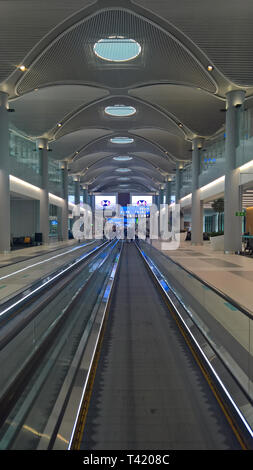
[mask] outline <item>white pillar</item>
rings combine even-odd
[[[76,177],[75,180],[75,204],[78,205],[80,204],[80,178]]]
[[[171,202],[171,179],[169,179],[166,183],[166,189],[165,187],[166,194],[165,192],[166,199],[165,203],[169,205]]]
[[[88,204],[88,188],[85,184],[85,186],[83,186],[83,204],[87,204],[86,205]]]
[[[199,179],[200,167],[200,150],[203,144],[203,139],[197,137],[193,139],[192,144],[192,197],[191,220],[191,227],[192,225],[191,234],[191,245],[203,245],[203,205],[200,199]]]
[[[164,198],[164,189],[165,188],[161,187],[159,193],[159,211],[160,209],[160,205],[163,204]]]
[[[180,162],[177,162],[176,167],[176,188],[175,192],[176,192],[175,196],[175,200],[176,204],[178,204],[180,199],[180,192],[182,180],[182,167]]]
[[[75,176],[74,178],[75,192],[75,204],[77,207],[77,211],[76,209],[75,214],[74,221],[80,217],[80,178],[79,176]]]
[[[237,117],[240,110],[240,106],[243,104],[245,96],[245,91],[239,90],[229,92],[226,96],[227,100],[226,113],[226,129],[225,152],[225,179],[224,202],[224,249],[225,253],[234,253],[241,250],[242,243],[241,242],[242,228],[241,217],[237,217],[235,214],[241,210],[240,179],[240,172],[239,168],[236,168],[236,138],[238,123]]]
[[[41,185],[40,208],[40,231],[42,234],[42,244],[49,244],[49,214],[48,181],[48,139],[40,139],[37,141],[37,145],[40,156],[41,174]]]
[[[62,209],[62,240],[64,241],[68,240],[68,212],[69,214],[68,205],[68,164],[65,160],[63,163],[62,170],[62,175],[63,193],[63,197],[64,201]]]
[[[90,195],[90,204],[92,211],[93,214],[95,211],[95,195],[91,194]]]
[[[154,197],[154,203],[157,207],[158,210],[159,206],[159,194],[157,191]]]
[[[10,250],[10,189],[9,180],[10,166],[9,151],[9,130],[8,107],[8,94],[0,91],[0,253],[8,253]]]

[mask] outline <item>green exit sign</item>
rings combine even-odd
[[[238,216],[246,216],[246,212],[242,211],[243,212],[236,212],[235,215]]]

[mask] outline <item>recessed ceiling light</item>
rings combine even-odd
[[[63,125],[60,123],[58,123],[57,126],[60,127]]]
[[[111,143],[120,144],[129,144],[134,142],[134,139],[133,138],[125,137],[113,137],[115,138],[111,138],[110,141]]]
[[[128,117],[133,115],[136,113],[136,109],[135,108],[131,106],[119,105],[115,105],[113,106],[109,106],[105,108],[105,113],[111,116],[116,117]]]
[[[181,129],[183,126],[183,124],[182,123],[178,123],[178,125]]]
[[[106,61],[115,62],[124,62],[135,59],[139,55],[141,51],[141,47],[139,43],[132,39],[127,38],[120,36],[111,36],[107,38],[102,39],[95,43],[93,50],[97,57]]]
[[[209,72],[213,71],[214,67],[212,65],[208,65],[207,69]]]
[[[115,160],[118,161],[128,161],[132,160],[133,157],[127,156],[117,156],[112,158]]]
[[[118,172],[125,173],[127,172],[130,172],[131,170],[127,168],[119,168],[115,170]]]
[[[23,64],[18,67],[20,71],[25,72],[27,69],[27,67]]]

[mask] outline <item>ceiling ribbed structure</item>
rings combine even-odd
[[[6,0],[0,2],[1,13],[0,16],[0,52],[1,58],[0,77],[0,81],[7,79],[10,74],[15,71],[15,67],[24,61],[23,60],[31,51],[33,47],[62,22],[75,13],[80,10],[95,3],[95,0],[63,0],[59,1],[45,0]],[[15,31],[15,36],[18,40],[13,40],[13,31]]]
[[[54,41],[35,61],[18,85],[17,90],[19,94],[29,91],[37,87],[57,82],[68,81],[90,82],[115,88],[126,88],[145,81],[145,77],[149,76],[149,81],[165,81],[169,78],[171,82],[198,86],[211,92],[215,92],[215,85],[212,80],[201,66],[182,45],[172,37],[138,16],[124,10],[105,10],[94,15],[67,31]],[[101,39],[112,36],[121,36],[138,41],[143,51],[133,62],[129,61],[124,64],[124,73],[119,77],[117,73],[113,72],[115,64],[106,63],[94,54],[94,44]],[[102,74],[97,73],[97,69],[103,70]],[[184,73],[187,68],[187,75]]]
[[[185,34],[209,57],[212,63],[231,81],[240,86],[253,86],[253,65],[250,59],[252,52],[252,43],[253,35],[252,28],[253,4],[251,0],[244,0],[240,2],[236,0],[214,0],[211,2],[200,0],[188,1],[190,0],[170,0],[169,2],[165,0],[132,0],[133,4],[146,8],[169,22]]]
[[[252,54],[251,50],[253,5],[249,0],[240,3],[234,0],[214,1],[210,3],[199,0],[103,0],[45,1],[1,1],[0,30],[0,90],[9,93],[10,107],[16,111],[10,114],[10,126],[33,140],[46,136],[52,151],[51,156],[57,160],[68,160],[71,175],[80,174],[82,184],[89,184],[90,191],[157,191],[160,185],[174,173],[178,162],[185,163],[191,160],[192,139],[196,136],[210,139],[224,129],[226,93],[239,87],[246,92],[246,100],[251,107],[253,92]],[[129,144],[112,143],[111,138],[131,138]],[[112,158],[126,155],[133,157],[125,162]],[[131,170],[125,175],[115,171],[123,166]],[[125,108],[133,111],[128,114],[121,111]]]
[[[15,107],[15,112],[11,118],[13,125],[30,136],[39,136],[50,137],[52,130],[56,129],[58,124],[62,122],[62,115],[66,119],[69,113],[77,112],[75,110],[88,103],[92,100],[96,100],[108,94],[108,91],[90,86],[80,85],[55,85],[39,89],[35,92],[26,94],[21,98],[14,99],[11,105]]]

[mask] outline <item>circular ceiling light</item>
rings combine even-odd
[[[118,161],[128,161],[132,160],[133,157],[127,156],[117,156],[112,158],[115,160]]]
[[[105,113],[111,116],[118,117],[128,117],[133,115],[136,113],[136,109],[135,108],[131,106],[119,105],[115,105],[113,106],[109,106],[105,108]]]
[[[132,39],[125,38],[121,36],[111,36],[107,38],[101,39],[95,43],[94,48],[94,54],[101,59],[112,62],[123,62],[135,59],[139,55],[141,51],[141,47],[139,43]]]
[[[110,141],[111,143],[120,144],[129,144],[134,142],[134,139],[133,138],[125,137],[113,137],[115,138],[111,138]]]
[[[115,170],[118,172],[125,173],[127,172],[130,172],[131,170],[127,168],[119,168]]]
[[[18,67],[20,71],[24,72],[28,70],[26,66],[23,64],[22,64]]]

